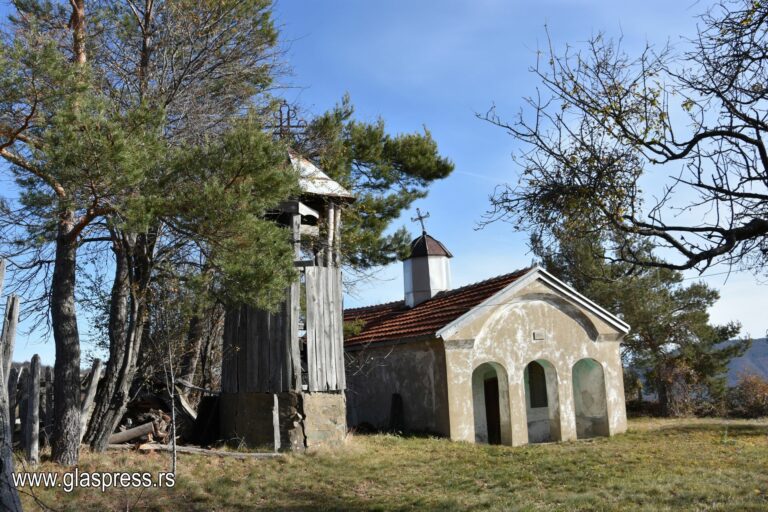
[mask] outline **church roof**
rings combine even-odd
[[[445,256],[449,258],[454,257],[443,244],[423,231],[422,235],[415,239],[411,243],[411,252],[409,258],[429,256]]]
[[[520,270],[456,289],[441,292],[433,297],[411,308],[407,307],[403,300],[380,305],[344,310],[344,322],[360,322],[363,326],[359,333],[345,339],[345,345],[355,345],[376,342],[409,339],[427,336],[435,336],[436,332],[451,323],[529,272],[530,268]]]

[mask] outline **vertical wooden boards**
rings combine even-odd
[[[9,433],[12,437],[13,433],[14,435],[17,403],[17,392],[19,376],[19,372],[17,368],[12,368],[8,376],[7,390],[8,396],[8,416],[10,428]],[[9,443],[12,447],[12,440],[9,439]]]
[[[317,316],[320,314],[320,308],[317,289],[318,285],[317,278],[317,267],[307,267],[305,271],[306,273],[305,283],[306,297],[306,316],[305,320],[307,361],[308,385],[309,391],[316,391],[320,389],[318,370],[318,335],[316,329],[321,317]]]
[[[300,385],[300,376],[295,375],[294,351],[298,357],[298,282],[286,291],[286,300],[281,303],[277,311],[273,313],[242,305],[227,312],[225,323],[222,369],[222,392],[229,393],[246,392],[282,392],[297,389],[293,386]]]
[[[321,278],[323,283],[324,311],[325,320],[323,323],[323,334],[326,341],[322,344],[324,348],[325,379],[326,389],[331,390],[336,390],[335,354],[334,331],[335,317],[334,313],[335,309],[333,278],[333,267],[328,266],[321,273]],[[329,259],[332,257],[333,252],[332,250]]]
[[[26,419],[28,407],[28,403],[29,371],[27,367],[23,367],[20,372],[19,380],[18,393],[17,397],[19,406],[20,430],[20,445],[22,449],[26,450]]]
[[[39,355],[35,354],[32,358],[29,371],[28,394],[28,401],[26,415],[22,420],[26,425],[24,431],[25,438],[26,458],[29,463],[36,465],[39,463],[39,423],[40,418],[39,414],[40,400],[40,379],[41,371]]]
[[[236,384],[237,374],[237,365],[236,367],[237,355],[236,344],[239,319],[240,312],[240,308],[228,308],[225,314],[223,338],[222,343],[222,360],[221,391],[224,393],[235,393],[237,390]]]
[[[334,322],[333,333],[334,331],[334,342],[336,362],[335,366],[336,370],[336,377],[337,381],[336,386],[336,390],[346,390],[346,384],[344,346],[343,323],[343,288],[342,277],[340,268],[336,268],[332,276],[332,281],[334,288],[334,306],[336,309],[332,310]]]
[[[286,347],[288,351],[287,359],[290,363],[290,371],[287,375],[286,389],[298,392],[301,392],[302,382],[302,373],[300,347],[298,335],[298,328],[300,312],[300,297],[301,287],[300,283],[297,279],[291,286],[288,304],[288,316],[285,327],[286,331],[285,336],[289,342]]]
[[[308,267],[306,271],[307,307],[307,338],[309,385],[309,391],[344,390],[345,382],[343,360],[343,337],[341,299],[341,280],[340,269],[336,267]]]
[[[45,429],[45,435],[49,440],[52,435],[54,424],[54,389],[53,391],[54,373],[53,368],[49,366],[45,371],[46,392]]]

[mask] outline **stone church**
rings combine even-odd
[[[514,445],[612,435],[627,430],[620,345],[630,326],[540,267],[528,268],[452,290],[450,268],[451,253],[437,240],[424,232],[411,243],[411,256],[404,261],[404,300],[345,311],[347,371],[347,417],[349,426],[431,433],[469,442]]]

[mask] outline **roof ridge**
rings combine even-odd
[[[514,276],[526,273],[536,267],[531,266],[520,269],[504,274],[499,275],[452,289],[439,292],[435,296],[420,303],[419,305],[427,303],[435,299],[449,297],[455,293],[463,292],[467,289]],[[348,313],[365,310],[369,310],[381,307],[404,303],[403,299],[393,301],[354,308],[344,309],[344,313]]]
[[[358,311],[369,310],[382,307],[396,305],[394,304],[404,303],[404,299],[399,299],[401,300],[396,300],[388,302],[370,305],[366,306],[362,306],[354,308],[350,308],[344,309],[344,313],[354,312]]]
[[[438,293],[433,297],[424,302],[440,297],[450,296],[451,294],[460,292],[470,288],[476,287],[481,285],[526,273],[535,267],[527,267],[508,273],[499,275],[462,286],[461,287],[442,291]]]

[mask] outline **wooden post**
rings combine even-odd
[[[54,416],[54,397],[53,384],[54,380],[53,375],[53,367],[47,367],[45,371],[45,377],[46,387],[45,392],[46,396],[45,405],[45,412],[44,435],[45,439],[47,444],[53,432]]]
[[[8,413],[9,429],[9,434],[11,437],[9,440],[12,446],[12,439],[15,429],[15,425],[17,401],[17,393],[19,376],[19,372],[17,368],[12,368],[9,375],[7,384],[8,392],[8,405],[9,409]]]
[[[26,419],[28,407],[28,400],[29,370],[27,367],[22,367],[19,378],[18,397],[20,425],[20,429],[19,444],[22,450],[26,450]]]
[[[21,511],[22,509],[18,494],[13,480],[14,464],[12,437],[14,424],[9,417],[12,409],[9,404],[8,390],[6,386],[10,381],[8,372],[3,371],[6,365],[10,368],[12,353],[11,349],[6,361],[3,357],[4,351],[0,350],[0,387],[0,424],[0,505],[4,510],[13,511]],[[5,260],[0,259],[0,296],[2,293],[5,271]],[[4,343],[0,343],[1,350]]]
[[[3,375],[9,375],[15,341],[19,315],[19,298],[15,295],[11,295],[7,301],[2,333],[2,359],[4,367],[4,371]]]
[[[327,234],[325,252],[324,250],[325,257],[325,261],[323,262],[323,266],[331,266],[332,262],[333,248],[335,237],[335,205],[333,201],[329,201],[327,206],[326,215],[326,220]]]
[[[94,359],[85,396],[82,403],[81,410],[81,424],[80,441],[82,442],[83,437],[85,434],[93,409],[94,400],[97,389],[97,387],[101,374],[102,363],[100,358]]]
[[[39,436],[40,448],[47,446],[47,434],[45,429],[47,424],[47,420],[46,416],[47,410],[47,395],[45,385],[45,372],[43,367],[41,365],[41,371],[39,399]]]
[[[26,424],[25,431],[25,444],[27,461],[31,464],[36,465],[39,463],[39,423],[40,417],[39,413],[40,399],[40,376],[41,372],[39,355],[35,354],[31,360],[29,377],[27,414],[25,420]]]

